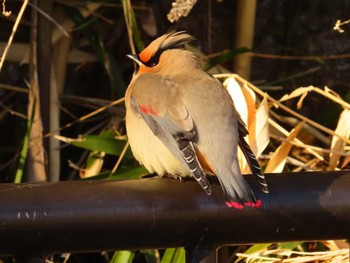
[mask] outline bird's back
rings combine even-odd
[[[232,163],[235,159],[237,148],[237,116],[235,116],[235,110],[231,99],[227,91],[218,80],[203,72],[198,77],[192,78],[192,81],[187,84],[184,93],[184,104],[190,113],[196,127],[198,138],[197,146],[199,150],[208,160],[215,171],[214,172],[219,174],[227,171],[231,167]]]

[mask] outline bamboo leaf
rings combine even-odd
[[[246,250],[243,254],[250,255],[257,254],[261,254],[267,250],[272,244],[273,243],[267,243],[265,244],[257,244],[253,245]],[[236,263],[242,260],[245,257],[241,257],[239,256],[237,260],[234,262]]]
[[[25,134],[21,152],[20,154],[18,166],[16,171],[14,183],[21,183],[24,171],[24,168],[28,152],[29,142],[30,138],[30,134],[32,127],[33,122],[35,113],[35,109],[36,103],[33,103],[31,115],[31,117],[27,122],[27,130]]]
[[[248,104],[246,100],[246,98],[239,83],[233,78],[229,77],[224,81],[224,85],[228,91],[234,103],[234,105],[241,118],[243,122],[247,125],[247,124],[249,117],[249,113]],[[239,162],[239,165],[242,171],[246,172],[247,163],[245,158],[243,154],[239,148],[237,154]],[[254,112],[255,111],[255,107],[253,107]],[[249,101],[249,96],[247,96]]]
[[[244,123],[247,124],[248,120],[249,111],[248,110],[247,101],[244,93],[243,92],[241,87],[237,81],[233,78],[228,78],[224,81],[224,85],[228,91],[234,103],[234,105]],[[248,105],[252,105],[251,103]],[[253,105],[253,109],[255,108]]]
[[[184,263],[185,261],[185,252],[184,248],[170,248],[166,249],[161,261],[161,263]]]
[[[112,179],[120,179],[118,180],[125,179],[139,179],[149,174],[148,170],[142,166],[136,166],[138,167],[134,167],[122,168],[109,178]]]
[[[175,253],[171,262],[172,263],[185,263],[185,249],[183,248],[176,248],[175,251]]]
[[[288,141],[294,140],[301,130],[305,122],[304,121],[300,123],[290,132],[290,133],[287,138],[287,141],[284,141],[277,149],[272,156],[266,167],[265,172],[268,173],[280,173],[282,172],[288,155],[292,146]]]
[[[90,153],[88,158],[84,169],[79,169],[79,172],[80,178],[89,178],[96,175],[100,173],[104,163],[105,152],[97,152],[95,151]]]
[[[337,136],[333,135],[330,150],[332,151],[329,156],[330,159],[328,169],[333,170],[338,166],[339,160],[341,156],[338,152],[344,152],[345,142]],[[339,118],[337,126],[335,130],[335,133],[340,135],[346,138],[348,138],[350,134],[350,110],[346,109],[344,109]]]
[[[256,118],[256,110],[255,106],[256,102],[256,95],[253,90],[252,90],[248,87],[246,83],[245,84],[241,86],[242,91],[246,104],[248,117],[247,118],[247,126],[248,130],[251,130],[252,123]]]
[[[132,23],[132,27],[134,40],[138,50],[140,53],[145,47],[143,41],[141,40],[140,33],[138,28],[134,11],[131,8],[131,12],[132,20],[131,18]]]
[[[141,39],[136,20],[135,14],[132,7],[131,2],[130,0],[120,0],[121,3],[123,7],[125,21],[129,37],[130,47],[132,51],[132,52],[136,52],[134,45],[134,41],[135,41],[137,48],[138,52],[140,52],[144,49],[144,45]]]
[[[310,92],[310,91],[314,90],[314,87],[310,86],[311,87],[301,87],[294,90],[289,94],[287,94],[283,96],[278,100],[281,102],[292,99],[298,97],[299,97]]]
[[[304,243],[302,242],[288,242],[284,243],[279,243],[278,246],[280,249],[286,249],[293,250],[299,246],[300,245]]]
[[[170,263],[175,253],[175,248],[169,248],[167,249],[166,249],[162,258],[161,263]]]
[[[131,263],[135,255],[135,253],[131,251],[116,251],[113,256],[109,263]]]
[[[121,153],[126,143],[126,140],[119,140],[112,138],[105,138],[100,136],[94,135],[85,135],[75,139],[65,137],[58,135],[54,135],[55,138],[66,143],[82,148],[92,151],[104,152],[108,154],[119,156]],[[132,151],[128,149],[125,156],[130,159],[133,158]]]
[[[134,166],[130,167],[127,167],[119,169],[118,170],[117,172],[112,175],[111,175],[110,171],[103,172],[97,175],[88,178],[86,179],[99,180],[107,179],[114,180],[120,180],[135,179],[139,179],[149,174],[149,173],[145,167],[141,166]]]
[[[262,152],[264,151],[267,146],[269,142],[269,114],[268,116],[269,109],[266,96],[265,95],[257,110],[256,111],[253,121],[252,127],[249,131],[249,139],[250,145],[256,157],[259,157]]]

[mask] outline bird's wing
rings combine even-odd
[[[260,166],[257,161],[256,158],[249,145],[246,141],[244,137],[248,135],[248,131],[244,123],[241,119],[239,115],[237,113],[238,117],[238,122],[239,142],[239,146],[243,153],[253,175],[256,181],[260,186],[262,191],[266,193],[268,193],[269,192],[265,178],[264,174],[261,170]]]
[[[189,172],[200,184],[207,194],[211,194],[211,186],[201,165],[197,157],[194,144],[197,137],[195,125],[188,111],[182,102],[182,95],[176,84],[169,79],[153,75],[141,75],[134,84],[133,90],[131,96],[131,107],[135,114],[141,116],[151,129],[155,136],[157,136],[179,161],[183,165],[188,168]]]

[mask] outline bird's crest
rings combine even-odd
[[[174,32],[176,31],[174,31],[172,32],[164,35],[156,39],[152,42],[139,54],[139,58],[145,65],[149,64],[150,65],[154,64],[158,61],[160,56],[165,50],[178,48],[182,45],[191,41],[195,39],[184,31]]]

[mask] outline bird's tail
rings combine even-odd
[[[243,153],[253,175],[256,181],[259,185],[261,189],[264,193],[269,193],[269,192],[266,180],[264,175],[257,161],[255,156],[247,142],[245,141],[244,137],[240,137],[242,138],[239,138],[239,146]]]
[[[261,201],[257,199],[255,195],[252,190],[244,179],[241,173],[239,168],[238,161],[234,161],[232,165],[232,172],[228,175],[223,178],[223,177],[218,176],[221,185],[224,191],[227,206],[237,208],[242,209],[245,205],[255,207],[260,207]]]

